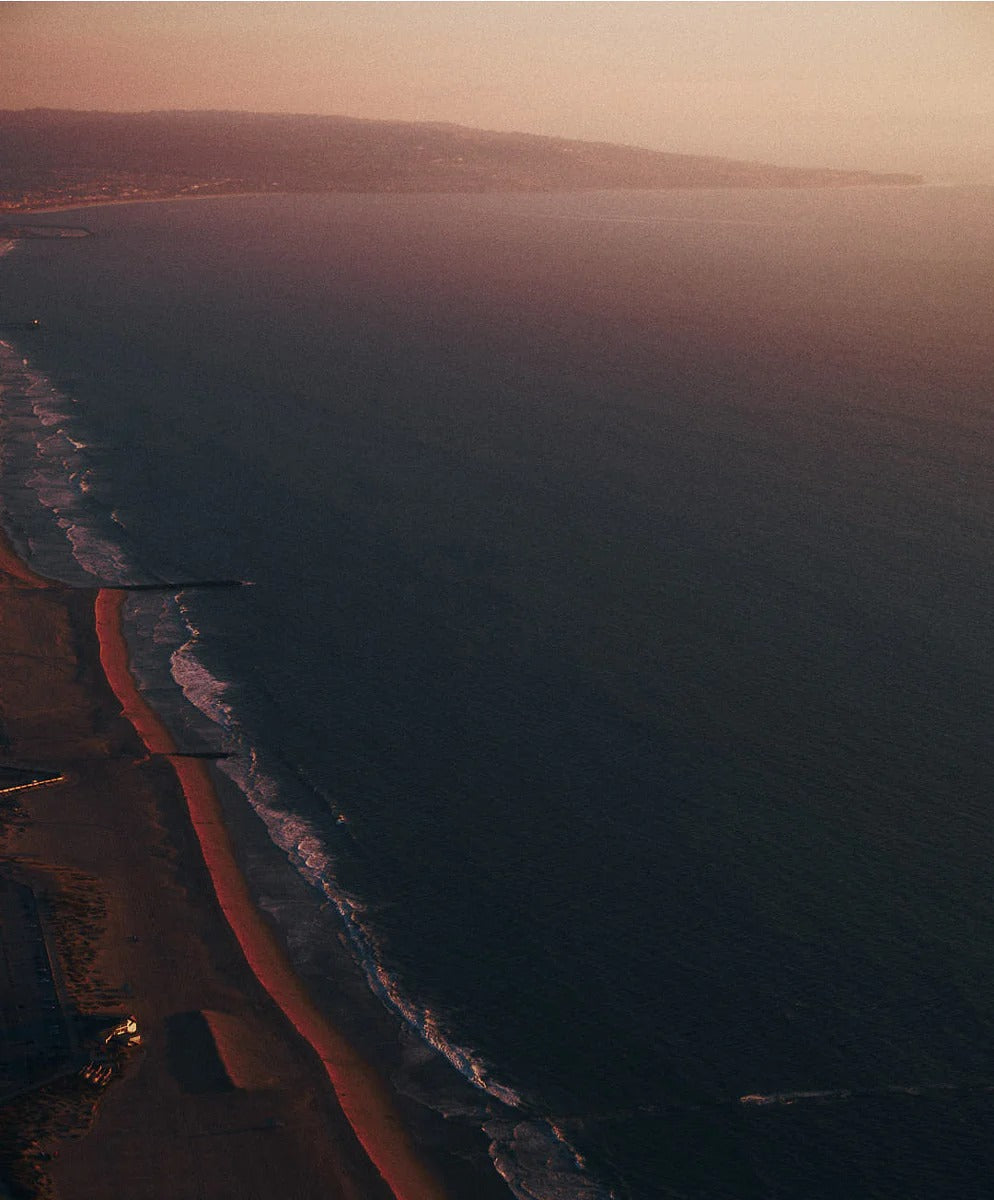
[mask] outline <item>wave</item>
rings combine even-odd
[[[588,1178],[582,1157],[558,1126],[501,1077],[499,1069],[474,1048],[462,1044],[440,1013],[405,990],[377,934],[375,912],[340,884],[335,856],[354,848],[347,814],[335,801],[269,752],[243,721],[250,706],[243,684],[209,668],[203,653],[208,638],[195,623],[189,593],[132,592],[123,613],[134,681],[169,726],[180,747],[229,755],[217,764],[265,826],[269,839],[322,899],[315,909],[331,906],[370,989],[418,1040],[426,1053],[438,1055],[472,1086],[473,1103],[418,1093],[418,1099],[450,1117],[457,1110],[486,1134],[494,1166],[519,1200],[610,1200],[613,1194]],[[0,343],[0,481],[9,536],[36,570],[75,586],[126,585],[155,579],[130,543],[122,515],[101,502],[110,461],[89,437],[77,403],[6,343]],[[279,921],[292,956],[307,956],[309,936],[327,936],[325,924],[316,923],[313,935],[295,912],[281,915],[279,896],[260,896],[260,902]],[[327,812],[326,820],[311,820],[307,812]]]
[[[856,1100],[876,1100],[903,1096],[920,1097],[938,1097],[944,1095],[974,1095],[994,1092],[994,1082],[973,1080],[968,1082],[932,1082],[916,1084],[888,1084],[870,1087],[803,1090],[768,1093],[751,1093],[739,1097],[738,1104],[745,1106],[767,1107],[774,1106],[791,1106],[800,1102],[829,1103],[838,1103]]]
[[[13,541],[42,573],[72,584],[84,586],[138,582],[148,578],[127,546],[123,526],[108,530],[107,514],[94,494],[94,449],[78,427],[81,420],[73,398],[58,389],[9,343],[0,343],[3,443],[0,467],[7,530]]]
[[[497,1170],[518,1200],[616,1200],[616,1194],[588,1177],[585,1172],[585,1162],[558,1127],[550,1122],[522,1121],[515,1122],[491,1121],[484,1127],[491,1139],[491,1157]]]
[[[359,962],[373,991],[465,1078],[501,1104],[517,1108],[523,1102],[515,1090],[495,1077],[494,1068],[472,1050],[458,1044],[445,1029],[438,1015],[406,994],[385,961],[379,941],[362,899],[346,892],[338,882],[333,851],[328,846],[327,833],[298,812],[307,802],[302,796],[296,812],[289,803],[287,775],[243,732],[236,710],[236,684],[213,675],[198,655],[199,633],[189,625],[191,637],[171,655],[172,677],[187,699],[222,732],[229,757],[218,766],[239,789],[265,824],[272,841],[281,848],[303,877],[336,906]],[[337,827],[347,836],[348,816],[332,804],[327,805]]]
[[[267,761],[266,752],[250,742],[239,725],[237,685],[214,675],[198,655],[199,633],[189,620],[190,637],[171,657],[173,678],[189,701],[222,732],[231,757],[217,764],[219,769],[233,781],[265,824],[272,841],[282,849],[301,875],[336,907],[354,955],[375,995],[482,1095],[500,1106],[483,1114],[481,1126],[488,1138],[492,1163],[519,1200],[610,1200],[614,1194],[587,1176],[585,1161],[553,1119],[532,1114],[520,1093],[499,1078],[497,1071],[479,1052],[460,1043],[447,1028],[441,1015],[406,992],[386,960],[367,906],[342,888],[337,877],[334,854],[326,832],[288,805],[288,781],[278,767]],[[325,797],[340,837],[348,838],[348,816]],[[433,1105],[434,1097],[419,1095],[419,1099]],[[439,1110],[454,1115],[447,1105]]]
[[[739,1098],[739,1103],[745,1106],[791,1105],[801,1101],[832,1101],[837,1102],[851,1099],[853,1094],[850,1089],[826,1089],[772,1093],[753,1093],[744,1095]]]

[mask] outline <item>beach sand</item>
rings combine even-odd
[[[0,869],[28,880],[49,900],[71,1007],[83,1016],[134,1014],[143,1045],[126,1053],[123,1075],[100,1093],[95,1111],[80,1121],[78,1103],[37,1098],[30,1104],[35,1153],[58,1196],[138,1200],[170,1197],[273,1197],[435,1200],[455,1194],[439,1182],[405,1129],[382,1079],[311,1004],[238,873],[204,764],[148,752],[171,749],[169,736],[130,684],[116,612],[121,593],[63,588],[38,578],[4,546],[0,548],[0,718],[7,762],[62,772],[63,781],[0,798],[7,815],[0,829]],[[8,1126],[21,1110],[15,1105],[3,1114]]]

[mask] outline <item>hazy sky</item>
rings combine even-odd
[[[490,3],[0,3],[0,108],[43,106],[101,109],[217,108],[343,114],[379,118],[444,120],[494,129],[511,129],[790,164],[913,170],[935,175],[994,180],[994,3]]]

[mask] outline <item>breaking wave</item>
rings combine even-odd
[[[126,532],[119,518],[111,525],[106,511],[93,494],[94,452],[81,427],[81,419],[73,399],[35,369],[9,343],[0,343],[0,386],[3,445],[0,451],[0,479],[3,489],[5,523],[12,540],[41,572],[78,586],[139,582],[147,578],[127,544]]]
[[[244,687],[209,670],[202,656],[204,640],[183,593],[133,592],[125,604],[124,617],[135,682],[171,727],[181,748],[226,755],[216,765],[246,799],[287,861],[336,910],[352,953],[374,994],[427,1046],[472,1085],[475,1104],[417,1093],[419,1099],[451,1117],[458,1113],[475,1122],[487,1137],[494,1166],[518,1200],[611,1200],[612,1194],[587,1177],[584,1161],[552,1118],[546,1118],[501,1077],[499,1069],[451,1033],[443,1015],[406,992],[389,964],[368,906],[341,887],[336,874],[336,847],[349,849],[349,817],[326,795],[318,796],[330,817],[320,824],[302,814],[315,808],[315,789],[266,752],[242,724]],[[99,498],[110,468],[86,435],[85,422],[73,397],[60,390],[8,344],[0,343],[0,475],[6,528],[15,546],[42,573],[79,587],[126,585],[156,580],[130,542],[125,520]],[[291,952],[307,932],[286,925],[285,932]],[[279,900],[262,896],[260,903],[279,917]]]
[[[479,1092],[501,1107],[482,1110],[482,1126],[489,1139],[492,1162],[519,1200],[609,1200],[611,1193],[584,1176],[585,1162],[554,1122],[527,1114],[528,1104],[516,1090],[499,1079],[495,1068],[474,1050],[460,1044],[447,1029],[440,1015],[405,992],[386,961],[366,904],[340,887],[328,833],[287,805],[293,786],[278,765],[267,761],[266,752],[251,744],[238,724],[237,684],[215,677],[198,656],[199,634],[187,619],[190,638],[171,655],[171,674],[188,702],[218,728],[231,755],[217,766],[236,785],[265,825],[270,837],[304,878],[334,905],[345,929],[352,951],[374,993]],[[348,839],[348,815],[329,803],[339,838]]]

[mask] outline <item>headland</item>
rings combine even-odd
[[[106,203],[248,193],[463,193],[567,191],[610,189],[838,187],[921,184],[920,176],[844,169],[783,166],[520,133],[491,131],[438,122],[378,121],[336,116],[225,112],[166,112],[120,113],[37,109],[0,111],[0,159],[5,165],[0,187],[0,212],[48,211]]]

